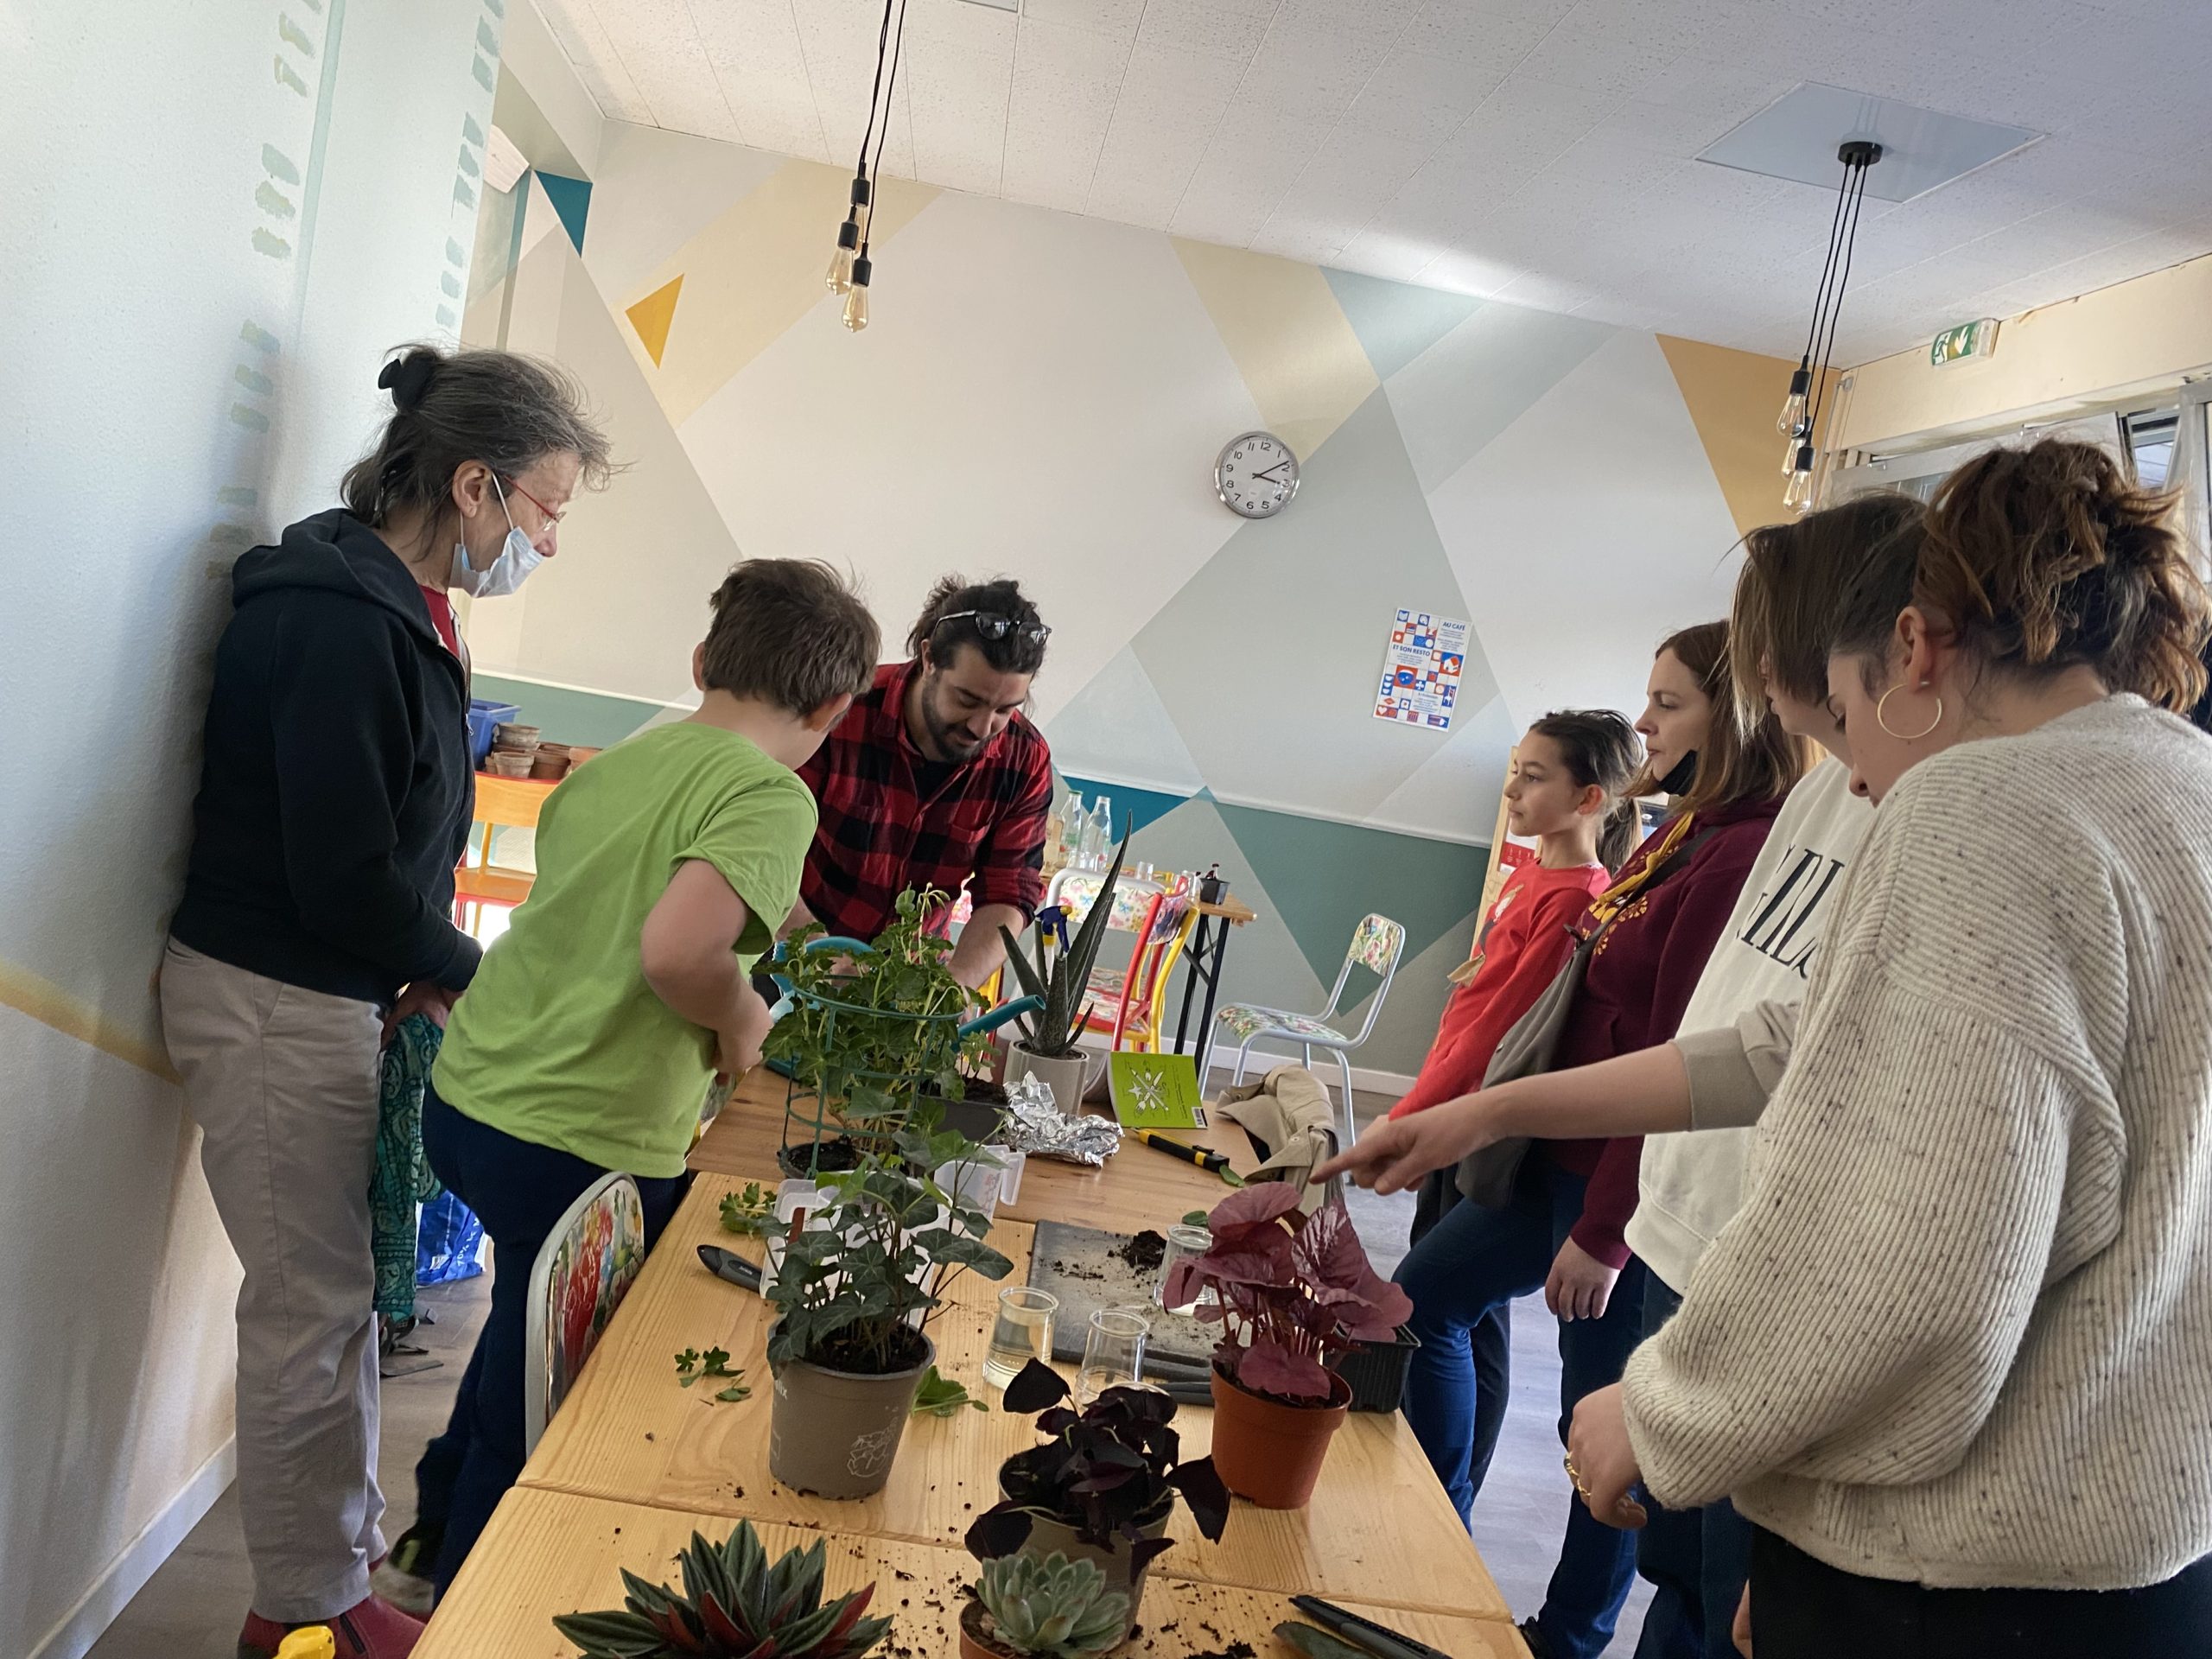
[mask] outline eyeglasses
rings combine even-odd
[[[563,513],[553,511],[521,485],[518,480],[509,478],[505,481],[508,487],[531,502],[544,518],[550,526],[556,527],[562,523]]]
[[[1026,644],[1042,644],[1052,632],[1050,627],[1035,620],[1024,623],[998,613],[976,610],[969,610],[948,614],[938,619],[932,627],[932,633],[947,624],[962,620],[972,620],[979,635],[988,642],[997,642],[1014,633]]]

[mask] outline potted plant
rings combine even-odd
[[[751,1659],[767,1654],[778,1659],[861,1659],[890,1631],[891,1619],[863,1618],[875,1585],[824,1604],[822,1599],[827,1541],[793,1549],[772,1563],[750,1522],[741,1521],[726,1542],[717,1547],[696,1532],[677,1557],[683,1589],[652,1585],[625,1571],[622,1575],[628,1594],[621,1610],[558,1616],[552,1621],[562,1636],[581,1649],[582,1659]]]
[[[1297,1185],[1266,1180],[1233,1192],[1207,1215],[1211,1244],[1204,1254],[1179,1259],[1170,1269],[1165,1296],[1169,1306],[1189,1306],[1211,1289],[1217,1299],[1194,1309],[1198,1319],[1224,1325],[1210,1382],[1216,1410],[1212,1452],[1215,1465],[1229,1490],[1263,1507],[1295,1510],[1309,1501],[1330,1441],[1348,1411],[1351,1390],[1333,1368],[1357,1343],[1390,1340],[1412,1308],[1405,1292],[1374,1272],[1341,1200],[1333,1199],[1301,1217]]]
[[[1166,1535],[1177,1492],[1181,1492],[1203,1536],[1218,1541],[1230,1515],[1230,1496],[1209,1458],[1181,1460],[1179,1435],[1172,1427],[1177,1402],[1156,1389],[1111,1387],[1080,1411],[1065,1407],[1070,1388],[1059,1373],[1033,1359],[1007,1388],[1003,1406],[1008,1412],[1037,1413],[1044,1443],[1008,1458],[998,1471],[1001,1501],[972,1522],[964,1540],[971,1553],[987,1562],[1016,1554],[1091,1560],[1105,1573],[1109,1588],[1126,1593],[1128,1621],[1136,1619],[1148,1562],[1173,1543]]]
[[[966,1081],[963,1068],[977,1066],[988,1055],[988,1039],[961,1033],[969,993],[948,969],[951,942],[928,931],[929,921],[948,898],[941,892],[912,889],[899,896],[896,919],[865,949],[827,939],[817,924],[796,931],[783,947],[776,970],[791,983],[791,1009],[772,1026],[762,1046],[765,1058],[791,1077],[780,1161],[786,1174],[802,1179],[855,1166],[862,1151],[881,1151],[925,1096],[962,1100]]]
[[[1087,1560],[1071,1560],[1058,1554],[1045,1557],[1016,1554],[985,1562],[960,1619],[961,1659],[1077,1659],[1104,1653],[1124,1639],[1130,1614],[1128,1597],[1109,1588],[1097,1566]]]
[[[1051,1089],[1057,1108],[1066,1116],[1077,1114],[1088,1079],[1089,1061],[1078,1041],[1094,1010],[1090,991],[1090,976],[1111,915],[1113,893],[1128,845],[1125,836],[1083,921],[1057,954],[1047,957],[1046,926],[1041,918],[1033,935],[1033,963],[1024,956],[1014,936],[1001,925],[1008,965],[1027,995],[1040,999],[1044,1007],[1020,1022],[1020,1036],[1012,1044],[1007,1069],[1008,1082],[1035,1075]]]
[[[763,1294],[777,1310],[766,1349],[773,1378],[770,1472],[787,1486],[828,1497],[864,1497],[885,1484],[921,1379],[936,1358],[925,1327],[945,1284],[963,1269],[997,1281],[1011,1271],[1009,1260],[984,1243],[990,1219],[957,1189],[947,1192],[925,1172],[987,1155],[956,1132],[903,1124],[892,1132],[887,1151],[863,1150],[855,1169],[820,1177],[821,1203],[817,1216],[795,1215],[783,1237],[780,1264]]]

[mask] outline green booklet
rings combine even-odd
[[[1195,1057],[1187,1055],[1116,1052],[1109,1056],[1110,1098],[1117,1119],[1125,1128],[1192,1129],[1205,1127],[1206,1116],[1201,1102]]]

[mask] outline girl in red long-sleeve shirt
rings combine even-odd
[[[1674,810],[1580,919],[1583,934],[1609,922],[1562,1034],[1557,1065],[1580,1065],[1669,1039],[1783,798],[1804,769],[1804,753],[1771,719],[1747,727],[1729,692],[1726,625],[1714,623],[1681,631],[1656,657],[1641,732],[1646,747],[1646,780],[1634,791],[1672,795]],[[1461,1203],[1437,1221],[1402,1264],[1396,1277],[1415,1304],[1410,1325],[1421,1342],[1409,1371],[1404,1412],[1463,1516],[1469,1514],[1503,1421],[1507,1388],[1502,1363],[1494,1385],[1471,1365],[1470,1338],[1513,1299],[1542,1287],[1560,1323],[1562,1409],[1617,1380],[1639,1333],[1643,1272],[1620,1240],[1635,1201],[1640,1140],[1536,1141],[1504,1208]],[[1605,1649],[1634,1573],[1634,1538],[1599,1523],[1572,1501],[1560,1562],[1531,1632],[1531,1649],[1550,1659],[1593,1659]]]

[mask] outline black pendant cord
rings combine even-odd
[[[1826,336],[1821,344],[1821,353],[1807,429],[1808,442],[1817,430],[1831,374],[1834,337],[1855,245],[1856,231],[1864,197],[1870,162],[1854,162],[1855,175],[1849,186],[1850,207],[1841,245],[1841,263],[1832,302],[1828,308]]]
[[[890,46],[888,78],[884,86],[880,127],[877,128],[872,118],[876,146],[871,176],[880,181],[881,156],[892,118],[896,82],[903,51],[903,33],[908,0],[887,0],[885,29]],[[861,240],[860,257],[867,257],[872,239],[874,214],[871,211]],[[898,21],[895,34],[889,28],[893,3],[897,5]]]
[[[891,36],[892,10],[898,0],[886,0],[883,19],[879,32],[878,58],[872,87],[869,117],[864,130],[856,162],[856,177],[868,177],[868,145],[874,133],[877,114],[883,100],[883,82],[886,49]]]
[[[1810,367],[1827,307],[1830,290],[1839,254],[1845,205],[1852,177],[1852,166],[1846,162],[1832,221],[1825,263],[1819,286],[1805,346],[1801,356],[1801,366]]]

